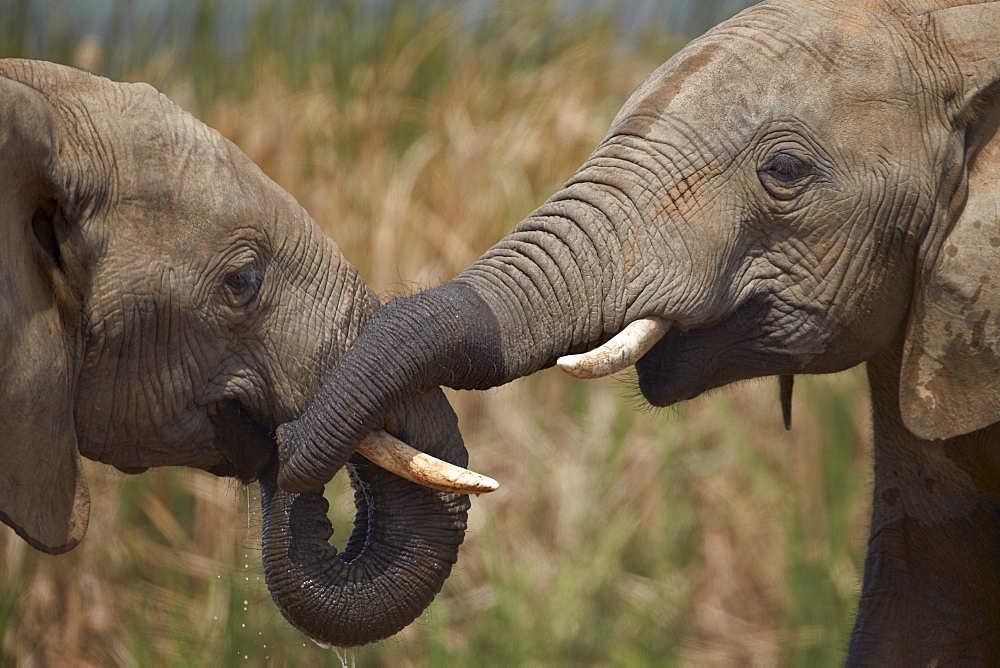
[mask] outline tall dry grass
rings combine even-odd
[[[867,401],[859,372],[798,381],[793,431],[783,430],[774,382],[747,383],[660,413],[639,409],[629,380],[576,381],[548,370],[489,393],[451,393],[475,468],[501,480],[501,491],[474,500],[468,534],[453,576],[427,614],[397,637],[353,654],[359,665],[824,665],[840,663],[857,595],[869,480]],[[659,40],[631,49],[602,15],[555,23],[543,8],[527,16],[500,6],[493,17],[471,28],[454,9],[421,10],[400,2],[355,36],[347,8],[318,12],[298,2],[265,3],[236,64],[203,43],[192,53],[166,49],[120,61],[95,41],[62,52],[112,76],[149,81],[235,142],[306,206],[377,291],[387,295],[436,284],[456,274],[569,177],[596,144],[625,97],[675,46]],[[262,584],[255,491],[190,470],[158,470],[130,478],[87,462],[93,502],[90,532],[78,549],[56,558],[36,553],[7,529],[0,531],[0,656],[4,663],[26,666],[338,665],[340,658],[309,643],[280,618]],[[341,482],[331,486],[338,537],[345,537],[351,510]],[[205,0],[206,15],[218,4]]]

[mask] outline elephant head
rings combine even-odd
[[[774,0],[751,8],[696,39],[652,74],[627,101],[594,152],[567,184],[460,275],[441,287],[390,302],[378,309],[304,415],[278,430],[281,453],[280,487],[294,492],[321,484],[344,464],[360,438],[411,393],[441,384],[464,389],[489,388],[558,363],[576,375],[592,378],[635,364],[641,393],[652,405],[665,406],[732,382],[762,376],[836,372],[867,361],[890,360],[870,367],[894,383],[875,383],[876,435],[885,451],[905,441],[922,457],[937,456],[926,440],[956,437],[1000,421],[1000,140],[996,135],[1000,112],[1000,2],[918,0]],[[882,503],[918,512],[919,474],[876,498],[876,520]],[[875,577],[885,563],[870,552],[863,614],[890,587]],[[984,492],[953,459],[923,472],[934,483],[946,467],[955,485]],[[999,449],[979,469],[1000,482]],[[986,524],[981,551],[1000,540],[996,522]],[[921,525],[948,514],[935,500]]]
[[[447,577],[463,538],[468,501],[463,494],[434,491],[389,474],[359,456],[350,467],[359,507],[354,531],[341,555],[327,541],[331,533],[319,487],[294,496],[276,490],[277,454],[273,430],[304,410],[326,372],[351,344],[377,301],[355,270],[292,197],[270,180],[235,146],[145,84],[115,83],[72,68],[41,62],[0,60],[0,234],[0,388],[1,518],[34,547],[54,554],[71,549],[85,536],[90,505],[80,455],[135,473],[151,466],[182,465],[261,484],[264,509],[263,559],[270,592],[289,620],[320,643],[357,645],[393,634],[421,613]],[[431,454],[461,464],[467,459],[453,413],[440,391],[417,393],[388,414],[387,427]]]

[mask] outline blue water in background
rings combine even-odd
[[[78,41],[90,35],[99,39],[113,33],[120,40],[140,26],[171,26],[160,31],[159,38],[170,41],[185,33],[184,26],[195,26],[199,19],[198,12],[211,11],[217,39],[239,51],[242,26],[260,4],[260,0],[202,0],[198,2],[183,0],[0,0],[0,20],[20,19],[21,23],[32,27],[26,48],[29,56],[45,53],[48,46],[44,41],[55,39]],[[624,40],[640,31],[652,29],[669,36],[687,40],[752,4],[752,0],[550,0],[554,15],[568,19],[584,9],[598,9],[610,17]],[[523,0],[359,0],[350,4],[358,6],[362,14],[391,11],[401,4],[414,4],[431,9],[443,6],[457,8],[472,27],[499,5],[511,13],[528,6]],[[310,4],[316,11],[341,6],[352,0],[317,0]],[[152,49],[161,45],[155,36]]]

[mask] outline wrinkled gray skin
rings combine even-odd
[[[352,267],[293,198],[271,181],[236,147],[145,84],[119,84],[71,68],[41,62],[0,60],[0,451],[0,517],[34,547],[54,554],[73,548],[86,532],[90,503],[80,455],[135,473],[151,466],[184,465],[261,484],[264,516],[263,559],[270,592],[288,619],[319,642],[341,645],[363,644],[393,634],[422,612],[448,575],[464,533],[468,497],[424,490],[358,459],[350,472],[357,491],[358,517],[346,551],[339,556],[327,540],[331,532],[322,497],[313,491],[294,496],[276,490],[277,452],[272,430],[302,411],[319,388],[319,380],[347,348],[377,302]],[[463,464],[466,456],[453,414],[439,390],[413,395],[389,417],[396,434],[443,458]]]
[[[997,102],[1000,50],[1000,2],[775,0],[751,8],[700,37],[661,67],[632,95],[591,157],[562,189],[448,285],[381,306],[302,418],[278,428],[282,461],[278,484],[291,492],[321,483],[340,467],[363,433],[414,391],[442,384],[457,388],[489,388],[552,365],[559,356],[595,348],[638,318],[657,315],[674,323],[673,329],[636,364],[641,392],[653,406],[669,405],[733,381],[774,374],[829,373],[867,361],[874,407],[875,463],[874,506],[864,584],[848,662],[878,665],[1000,664],[1000,241],[1000,107]]]

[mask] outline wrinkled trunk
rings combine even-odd
[[[469,501],[467,496],[434,491],[405,481],[356,455],[349,467],[357,513],[352,533],[342,553],[327,541],[334,532],[327,516],[328,503],[319,491],[291,495],[276,488],[276,467],[272,466],[260,479],[263,520],[262,547],[265,578],[273,599],[289,622],[320,644],[345,647],[371,643],[393,635],[417,618],[440,590],[456,560],[464,534]],[[441,392],[436,391],[416,399],[402,418],[400,433],[426,451],[463,466],[467,458],[452,414]]]
[[[567,186],[452,282],[438,288],[389,302],[374,313],[356,343],[330,375],[309,409],[297,420],[278,429],[282,460],[279,483],[285,491],[302,492],[323,484],[348,460],[362,436],[384,425],[385,411],[415,392],[442,385],[458,389],[488,389],[552,365],[559,356],[600,345],[630,321],[648,314],[636,298],[641,292],[641,270],[608,262],[625,262],[644,241],[635,203],[622,189],[584,179],[585,169],[575,183]],[[629,230],[626,242],[619,238],[623,228]]]
[[[333,534],[319,486],[302,495],[285,494],[276,488],[277,461],[252,469],[259,472],[263,513],[262,560],[271,596],[288,621],[319,643],[347,647],[373,642],[396,633],[419,616],[437,594],[455,563],[466,525],[469,497],[430,490],[398,478],[358,456],[349,469],[355,493],[356,516],[353,531],[341,553],[327,541]],[[308,245],[296,238],[284,243],[295,250],[295,261],[286,266],[286,278],[299,288],[291,297],[297,320],[275,322],[273,355],[293,371],[283,374],[297,385],[271,381],[276,394],[268,404],[282,405],[282,413],[259,415],[260,425],[269,425],[304,409],[288,397],[312,396],[318,388],[324,370],[341,358],[378,302],[334,244],[316,230]],[[426,453],[463,466],[467,459],[455,416],[442,392],[436,391],[409,396],[393,416],[394,433]],[[237,453],[266,451],[273,458],[276,446],[271,432],[256,424],[226,425]],[[249,447],[257,441],[267,442],[265,447]]]
[[[456,560],[464,530],[468,501],[466,496],[434,492],[405,481],[366,462],[350,466],[358,513],[354,530],[342,553],[327,541],[333,532],[326,514],[328,503],[319,493],[289,494],[278,490],[274,471],[260,482],[264,524],[263,566],[270,593],[288,621],[316,641],[331,646],[346,647],[370,643],[392,636],[417,618],[429,605],[442,586]]]

